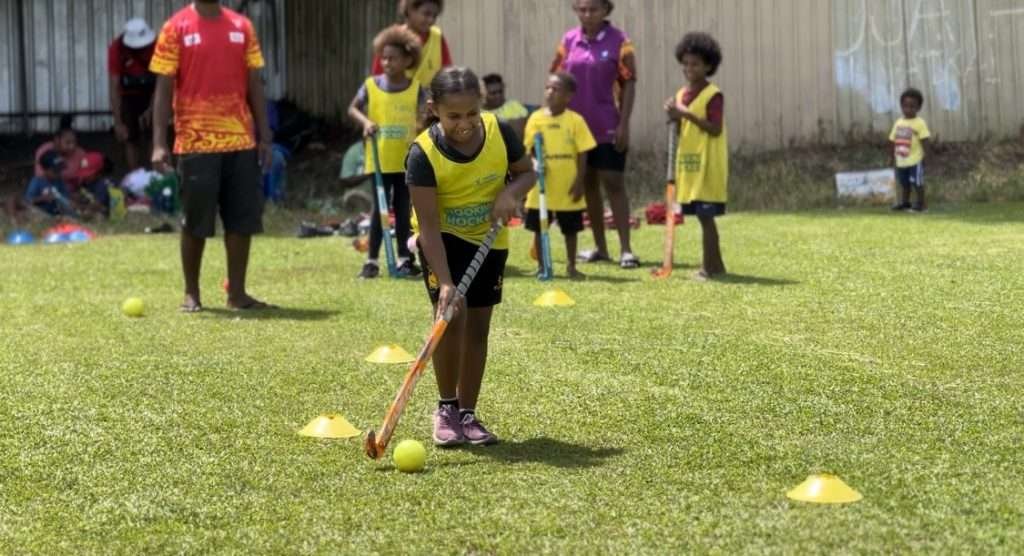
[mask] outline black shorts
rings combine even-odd
[[[470,286],[466,295],[467,307],[478,308],[490,307],[501,303],[504,271],[509,251],[492,249],[488,254]],[[443,232],[441,236],[445,248],[449,270],[452,279],[457,286],[480,246]],[[424,283],[432,303],[436,304],[439,298],[440,290],[438,279],[431,269],[420,247],[419,252],[423,271]]]
[[[225,232],[242,235],[251,235],[263,232],[262,218],[263,206],[262,177],[257,158],[257,150],[251,150],[222,153],[199,153],[179,155],[178,162],[182,207],[184,218],[183,228],[194,237],[206,238],[214,236],[216,217],[219,211]]]
[[[552,221],[557,222],[560,229],[564,235],[574,235],[584,230],[583,215],[585,210],[578,210],[574,211],[548,211],[549,226]],[[530,231],[535,232],[540,232],[540,211],[537,209],[527,209],[525,221],[525,228]]]
[[[690,203],[682,205],[682,211],[685,215],[708,216],[721,216],[725,214],[726,210],[726,203],[694,201]]]
[[[129,134],[128,141],[133,143],[137,143],[144,138],[142,126],[139,121],[141,117],[150,107],[152,98],[152,94],[143,94],[128,94],[122,95],[121,102],[121,115]]]
[[[626,163],[626,158],[628,151],[624,152],[620,152],[615,149],[615,145],[611,143],[601,143],[595,148],[587,152],[587,167],[600,170],[619,172],[624,172]]]
[[[898,184],[905,188],[924,188],[923,171],[923,163],[919,163],[909,167],[896,168],[896,179]]]

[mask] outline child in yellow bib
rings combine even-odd
[[[447,42],[441,30],[435,23],[443,8],[443,0],[399,0],[398,5],[399,22],[405,28],[415,33],[422,46],[422,54],[418,62],[405,70],[408,78],[418,80],[424,87],[428,86],[438,71],[453,64]],[[375,56],[372,66],[372,73],[376,75],[383,72],[379,57]]]
[[[726,270],[721,254],[719,238],[715,217],[725,213],[727,198],[728,166],[728,136],[724,118],[724,98],[719,88],[707,80],[717,72],[722,59],[720,47],[715,39],[704,33],[688,33],[676,47],[675,55],[682,68],[688,84],[664,104],[670,119],[681,122],[676,164],[677,197],[684,213],[696,215],[702,227],[703,249],[702,265],[695,277],[703,280],[724,274]]]
[[[926,210],[923,174],[923,160],[925,156],[925,143],[931,136],[926,121],[917,115],[923,105],[923,94],[915,88],[909,88],[901,94],[900,103],[903,116],[895,122],[889,138],[893,145],[893,158],[896,169],[897,181],[901,187],[901,199],[891,208],[896,211],[909,210],[916,212],[922,212]],[[911,188],[917,193],[917,201],[911,206],[910,199]]]
[[[417,134],[420,110],[425,106],[425,94],[418,81],[406,77],[406,70],[415,64],[420,55],[420,42],[414,34],[401,26],[393,26],[379,33],[374,42],[374,48],[384,68],[383,75],[367,78],[351,103],[348,112],[352,120],[362,127],[366,149],[364,160],[366,173],[372,174],[376,171],[370,137],[376,134],[384,189],[395,215],[395,234],[398,241],[398,271],[404,275],[418,275],[420,271],[413,262],[407,244],[410,234],[410,201],[405,179],[405,159],[409,146]],[[380,218],[370,218],[371,224],[368,258],[359,275],[360,278],[376,278],[380,273],[378,260],[383,234]],[[379,214],[378,195],[372,195],[375,215]]]
[[[437,316],[443,313],[452,302],[458,303],[456,314],[432,357],[440,399],[434,418],[433,440],[437,446],[452,446],[467,442],[479,445],[496,443],[497,437],[484,427],[475,412],[487,358],[487,344],[493,306],[501,302],[504,269],[508,254],[508,232],[502,229],[462,301],[454,299],[456,287],[495,220],[506,222],[515,215],[518,204],[537,179],[522,144],[509,125],[499,123],[493,114],[481,114],[481,86],[475,74],[466,68],[445,68],[432,81],[427,109],[434,122],[416,139],[407,156],[407,179],[417,219],[425,284]]]
[[[583,216],[585,209],[583,176],[588,152],[598,145],[581,115],[567,108],[576,90],[576,80],[571,74],[560,72],[550,76],[545,87],[545,107],[533,113],[527,121],[524,136],[524,142],[528,151],[532,151],[535,137],[539,132],[543,137],[546,204],[549,211],[549,222],[556,220],[565,239],[567,255],[567,274],[571,280],[586,278],[576,267],[577,235],[584,229]],[[540,253],[540,216],[539,189],[534,187],[527,196],[525,227],[534,233],[534,250]],[[544,270],[541,265],[539,272]]]

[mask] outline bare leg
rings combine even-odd
[[[202,258],[206,242],[205,238],[194,236],[183,230],[181,235],[180,250],[185,286],[184,300],[181,307],[183,311],[190,312],[198,311],[201,307],[200,289],[199,282]]]
[[[139,150],[137,145],[133,142],[131,140],[123,142],[124,148],[125,161],[129,171],[133,171],[139,167]]]
[[[266,304],[248,295],[246,288],[246,280],[252,236],[226,232],[224,239],[227,259],[229,288],[227,305],[231,308],[239,309],[266,308]]]
[[[578,241],[577,240],[578,235],[575,232],[570,234],[565,234],[565,241],[567,256],[567,274],[570,279],[581,279],[586,278],[584,274],[577,270],[576,259]]]
[[[629,200],[625,190],[623,172],[605,171],[600,171],[600,180],[603,184],[605,192],[608,196],[616,228],[618,232],[620,243],[620,253],[631,253],[629,217],[630,217]]]
[[[709,277],[722,274],[726,272],[720,249],[719,235],[715,221],[714,216],[698,216],[702,229],[703,253],[703,260],[701,270],[705,276]]]
[[[467,319],[464,311],[456,315],[450,323],[444,336],[436,348],[432,358],[439,396],[443,400],[449,400],[457,398],[458,392],[459,372],[462,364],[462,356],[466,324]]]
[[[534,248],[537,254],[538,272],[539,273],[544,271],[544,261],[542,248],[541,241],[541,236],[540,232],[534,232]]]
[[[475,409],[478,399],[487,359],[489,331],[493,307],[469,308],[466,312],[467,318],[462,337],[463,365],[459,374],[458,389],[459,407],[465,409]]]
[[[588,167],[584,177],[586,208],[591,225],[595,244],[595,249],[600,256],[607,259],[608,257],[608,250],[605,235],[603,208],[603,200],[597,170]]]

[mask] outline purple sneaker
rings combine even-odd
[[[463,432],[463,428],[459,421],[459,416],[458,409],[450,405],[443,405],[435,411],[434,416],[433,435],[433,439],[436,446],[443,447],[456,446],[465,443],[465,438]]]
[[[480,421],[476,418],[474,413],[467,413],[461,417],[461,423],[462,431],[466,441],[473,445],[490,445],[498,442],[498,437],[488,431]]]

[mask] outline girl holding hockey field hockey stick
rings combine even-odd
[[[475,412],[486,362],[492,308],[501,302],[503,275],[508,253],[508,231],[502,229],[463,299],[455,296],[456,286],[494,221],[506,221],[515,215],[518,205],[537,179],[524,147],[511,127],[499,123],[493,114],[481,114],[481,88],[477,77],[470,69],[454,67],[441,70],[431,82],[428,109],[429,126],[411,146],[406,162],[407,178],[419,232],[419,250],[423,258],[424,280],[438,319],[451,302],[457,303],[456,314],[434,353],[433,360],[440,400],[434,416],[433,439],[437,446],[456,446],[467,442],[475,445],[494,444],[498,438],[485,428]]]

